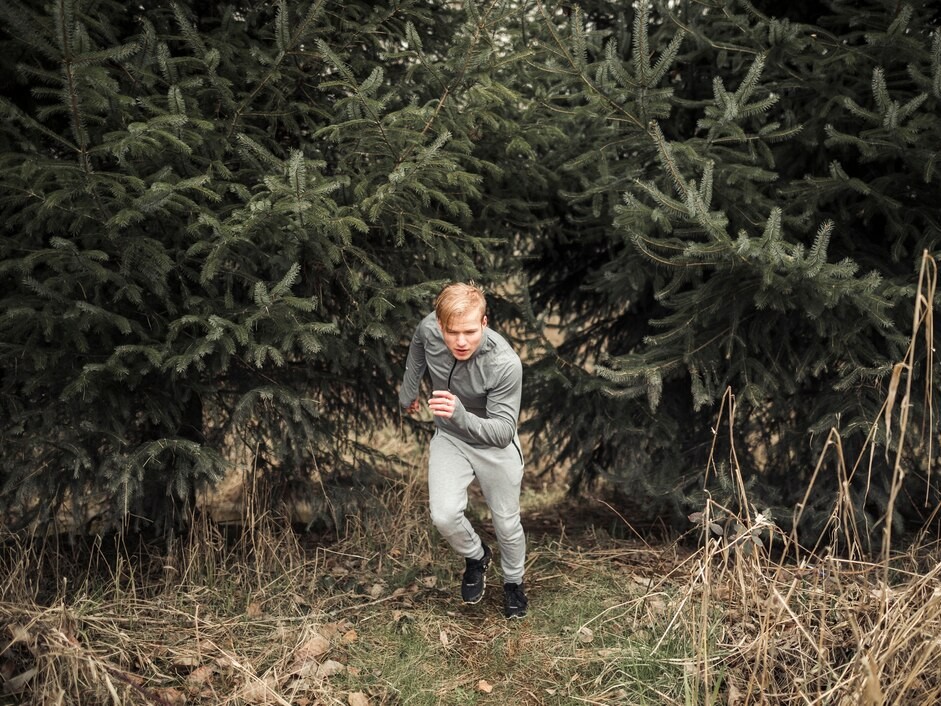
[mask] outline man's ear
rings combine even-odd
[[[482,318],[481,323],[482,327],[486,327],[488,323],[488,320],[486,315],[485,314]]]

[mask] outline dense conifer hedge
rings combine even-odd
[[[710,494],[738,510],[732,472],[740,472],[754,505],[787,525],[798,505],[808,537],[828,526],[838,489],[847,490],[863,535],[875,538],[890,505],[897,533],[924,525],[937,503],[930,347],[922,341],[907,359],[919,271],[940,236],[941,37],[930,2],[688,3],[436,1],[119,2],[66,0],[37,4],[10,0],[0,5],[0,357],[4,371],[0,400],[0,509],[12,523],[42,522],[63,506],[117,525],[131,518],[164,529],[227,467],[222,452],[236,438],[257,451],[257,471],[281,488],[320,493],[369,478],[369,460],[352,455],[348,433],[393,419],[405,340],[443,281],[474,277],[492,289],[495,324],[514,333],[529,362],[525,399],[541,465],[566,464],[575,491],[603,476],[658,512],[680,521]],[[877,427],[894,371],[917,391]],[[903,407],[911,424],[903,445],[897,433]]]

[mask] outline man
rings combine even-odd
[[[403,409],[411,414],[419,411],[419,387],[426,370],[430,375],[433,392],[428,404],[433,413],[436,429],[431,442],[428,477],[430,512],[433,524],[466,563],[462,584],[462,600],[476,605],[483,597],[491,552],[465,516],[470,483],[476,478],[490,510],[499,549],[504,585],[504,615],[509,618],[523,618],[528,602],[524,592],[525,537],[520,518],[520,492],[524,464],[517,431],[522,382],[521,360],[504,338],[487,327],[486,302],[483,292],[475,284],[454,283],[443,288],[435,302],[435,309],[420,322],[411,341],[399,400]]]

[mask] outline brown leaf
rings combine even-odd
[[[247,617],[256,618],[263,616],[263,611],[259,602],[253,602],[249,604],[246,610]]]
[[[450,642],[449,636],[445,630],[441,630],[439,634],[439,639],[443,647],[447,648],[449,646]]]
[[[13,660],[3,659],[0,663],[0,683],[6,682],[13,677],[16,672],[17,666]]]
[[[294,663],[302,663],[318,659],[328,652],[330,648],[330,643],[328,639],[318,633],[315,633],[297,648],[294,654]]]
[[[243,701],[252,704],[266,704],[272,701],[276,684],[272,676],[263,680],[253,679],[248,683],[244,687],[239,695]]]
[[[369,700],[363,692],[351,692],[348,696],[347,701],[350,706],[369,706]]]
[[[201,665],[201,661],[198,656],[191,654],[181,654],[175,656],[172,660],[172,664],[174,667],[181,668],[189,667],[196,668]]]
[[[434,588],[437,583],[437,576],[432,575],[421,578],[421,585],[426,588]]]
[[[489,694],[493,691],[493,687],[487,680],[481,679],[478,683],[478,689],[482,692]]]
[[[158,688],[153,690],[154,695],[158,697],[162,703],[168,704],[170,706],[181,706],[186,704],[187,700],[185,693],[172,687],[165,687],[163,688]]]
[[[203,665],[199,667],[191,672],[186,679],[186,685],[193,689],[197,689],[201,687],[211,680],[214,671],[212,667]]]
[[[350,644],[354,642],[358,639],[358,635],[355,629],[351,629],[345,633],[342,638],[343,643]]]
[[[6,693],[13,694],[22,691],[31,680],[35,677],[38,672],[37,668],[33,667],[19,674],[5,682],[2,689]]]
[[[655,616],[664,613],[667,609],[667,605],[662,596],[655,594],[648,596],[645,602],[647,608],[651,615]]]
[[[594,637],[593,631],[589,628],[585,626],[578,629],[578,640],[583,643],[589,643],[593,641]]]
[[[344,671],[346,669],[345,665],[334,660],[327,660],[317,668],[316,676],[320,678],[327,678]]]
[[[331,639],[350,629],[352,625],[348,620],[342,620],[334,623],[325,623],[320,626],[319,631],[326,638]]]

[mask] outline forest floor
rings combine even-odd
[[[8,537],[0,555],[0,704],[165,705],[462,704],[729,704],[925,704],[941,702],[941,564],[935,547],[923,547],[883,562],[807,554],[799,561],[776,561],[758,548],[741,552],[741,538],[757,536],[756,518],[745,518],[737,538],[705,534],[694,525],[684,537],[670,537],[635,508],[605,497],[570,499],[560,487],[525,488],[523,500],[528,546],[526,573],[529,613],[521,620],[504,619],[498,560],[490,570],[484,601],[471,607],[460,603],[459,583],[463,566],[429,525],[420,458],[406,475],[390,476],[386,491],[363,513],[347,516],[343,530],[328,539],[296,530],[261,511],[243,512],[238,531],[203,517],[189,535],[158,551],[146,546],[108,546],[104,538],[58,546],[49,539]],[[475,494],[467,513],[495,548],[485,505]]]

